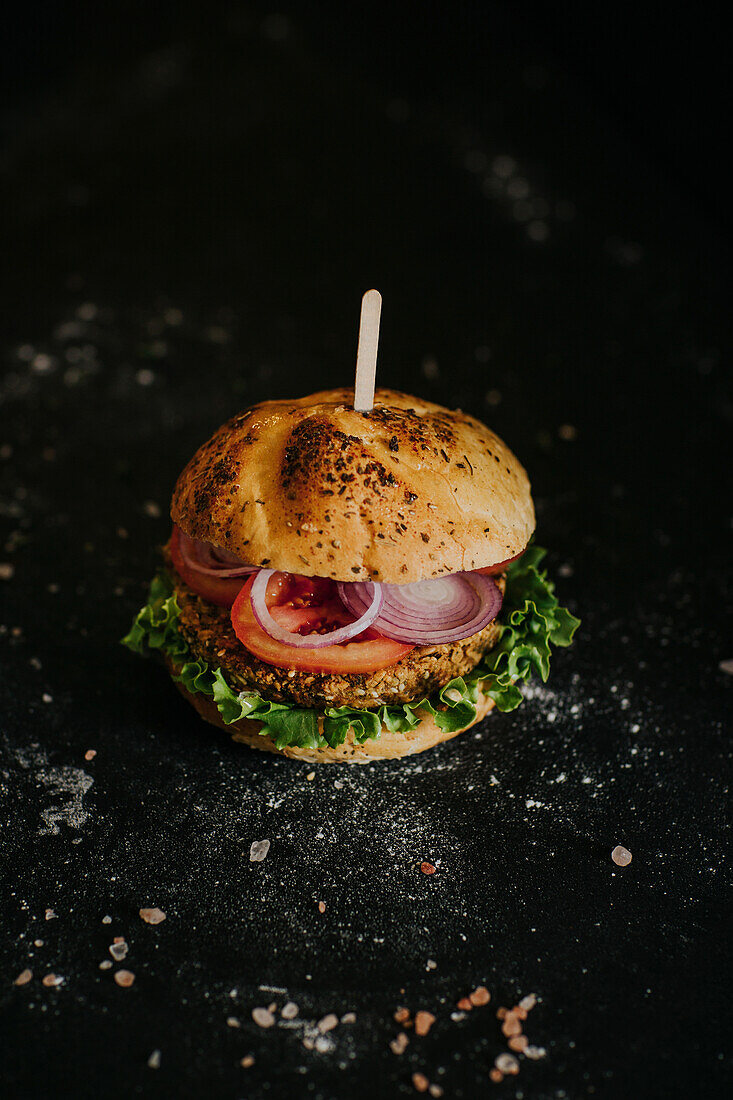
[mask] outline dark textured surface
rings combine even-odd
[[[452,1097],[722,1097],[731,1081],[725,1035],[729,979],[723,861],[729,825],[730,681],[718,663],[733,655],[725,621],[731,405],[724,393],[729,292],[726,261],[700,220],[583,106],[571,88],[497,36],[481,99],[438,107],[416,87],[404,100],[324,59],[299,23],[237,15],[175,39],[157,53],[78,73],[68,87],[14,124],[3,173],[8,287],[1,400],[2,554],[2,990],[5,1094],[15,1097],[184,1096],[337,1098],[412,1095],[411,1074],[420,1070]],[[312,769],[240,749],[197,720],[158,667],[135,660],[117,645],[153,571],[173,480],[194,449],[224,418],[253,401],[346,383],[353,369],[359,294],[373,284],[385,295],[379,380],[485,417],[519,455],[533,477],[541,542],[550,547],[562,595],[584,620],[576,645],[556,658],[551,679],[510,716],[492,716],[475,731],[412,761],[357,769]],[[487,1074],[503,1045],[493,1009],[531,991],[541,998],[526,1027],[548,1056],[495,1087]],[[305,1026],[258,1029],[251,1008],[290,999],[308,1026],[330,1012],[357,1014],[309,1052]],[[397,1005],[433,1010],[438,1022],[399,1057],[389,1050]],[[126,937],[135,986],[122,990],[100,965],[115,934]],[[484,981],[493,1005],[451,1021],[455,1000]],[[140,906],[161,906],[168,920],[153,929],[137,917]],[[252,840],[271,839],[265,862],[249,863]],[[617,842],[634,852],[625,871],[610,862]],[[22,989],[11,982],[28,965],[35,977]],[[49,971],[64,979],[55,990],[40,983]]]

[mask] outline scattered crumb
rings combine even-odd
[[[471,1000],[467,997],[462,997],[457,1003],[457,1007],[463,1011],[471,1011],[473,1007]]]
[[[393,1019],[399,1024],[406,1026],[411,1026],[411,1015],[409,1010],[405,1007],[399,1007],[393,1015]]]
[[[270,1028],[275,1022],[275,1018],[273,1014],[269,1009],[262,1007],[257,1007],[252,1010],[252,1018],[257,1025],[262,1028]]]
[[[431,875],[435,873],[436,869],[434,865],[426,861],[421,863],[421,867],[420,868],[423,874],[427,875]]]
[[[312,771],[306,775],[306,780],[308,781],[312,781],[315,779],[315,775],[316,773]]]
[[[58,976],[52,972],[45,975],[42,980],[42,984],[48,988],[61,986],[64,981],[63,977]]]
[[[85,761],[90,761],[94,759],[97,754],[97,750],[90,749],[85,752],[84,757]]]
[[[326,906],[325,902],[321,901],[319,901],[317,906],[319,911],[321,914],[325,913],[326,907]]]
[[[0,563],[0,580],[10,580],[13,578],[15,571],[14,565],[10,563]]]
[[[241,1028],[240,1020],[235,1017],[231,1016],[226,1018],[226,1024],[231,1028]]]
[[[132,986],[135,980],[135,974],[126,969],[122,969],[115,972],[114,977],[115,982],[122,988],[128,988]]]
[[[144,502],[143,506],[143,510],[146,516],[153,518],[159,518],[161,514],[160,506],[156,502],[149,500]]]
[[[611,854],[611,857],[613,861],[617,866],[624,867],[628,866],[632,860],[632,855],[630,851],[624,847],[619,845],[614,848]]]
[[[483,1006],[489,1003],[490,999],[490,994],[484,986],[478,986],[469,996],[470,1003],[474,1006]]]
[[[421,1073],[417,1072],[412,1074],[412,1082],[416,1091],[422,1093],[426,1092],[429,1086],[429,1080]]]
[[[45,911],[45,920],[48,921],[56,918],[56,914],[54,910],[48,907]]]
[[[150,1069],[159,1069],[161,1064],[161,1051],[156,1048],[150,1055],[147,1061],[147,1064]]]
[[[502,1081],[504,1076],[501,1071],[495,1067],[490,1070],[489,1076],[492,1082],[497,1083]]]
[[[577,430],[573,425],[567,424],[563,424],[558,429],[558,434],[561,439],[568,442],[573,441],[577,438]]]
[[[525,1034],[520,1034],[515,1036],[510,1037],[507,1044],[510,1050],[521,1053],[528,1047],[528,1040]]]
[[[250,848],[250,852],[249,856],[250,862],[260,862],[264,860],[269,852],[270,844],[270,840],[266,839],[261,841],[253,841]]]
[[[535,994],[528,994],[519,1001],[519,1007],[523,1009],[527,1012],[531,1011],[537,1005],[537,998]]]
[[[355,1023],[357,1018],[355,1012],[348,1012],[341,1017],[341,1024],[350,1024]]]
[[[157,907],[155,908],[141,908],[139,911],[139,915],[144,922],[153,925],[159,924],[166,919],[166,913]]]
[[[283,1019],[290,1020],[296,1018],[299,1012],[298,1005],[291,1001],[285,1004],[281,1011],[281,1016]]]
[[[339,1023],[338,1017],[333,1013],[329,1013],[320,1020],[318,1022],[317,1026],[319,1031],[323,1034],[334,1029]]]
[[[431,1097],[438,1098],[442,1097],[444,1093],[442,1087],[434,1083],[430,1085],[428,1090]]]
[[[120,962],[126,957],[129,951],[129,947],[123,937],[116,937],[114,942],[109,947],[109,953],[115,961]]]
[[[250,1054],[243,1057],[240,1061],[240,1066],[243,1068],[249,1068],[254,1065],[255,1061],[254,1057]]]
[[[733,659],[728,659],[720,662],[718,668],[723,672],[730,675],[733,675]]]
[[[100,962],[99,967],[100,970],[106,970],[111,968],[113,964],[111,960],[105,959]]]
[[[428,1011],[422,1010],[416,1013],[415,1020],[415,1033],[419,1036],[426,1036],[435,1022],[436,1017]]]
[[[543,1058],[546,1056],[546,1052],[545,1048],[534,1046],[527,1046],[524,1051],[526,1057],[533,1060],[538,1060]]]
[[[391,1040],[389,1044],[391,1051],[397,1056],[401,1055],[409,1044],[409,1039],[405,1032],[400,1032],[395,1039]]]
[[[437,969],[437,963],[431,959],[426,960],[426,970],[430,971]]]
[[[13,983],[17,986],[23,986],[29,983],[33,976],[31,969],[26,968],[17,976]]]
[[[47,692],[42,693],[42,701],[46,704],[51,704],[53,701],[53,696]]]
[[[38,948],[43,947],[45,942],[41,939],[37,939],[35,940],[34,941],[34,946]]]

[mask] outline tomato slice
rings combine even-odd
[[[494,575],[503,572],[510,563],[517,560],[521,557],[524,552],[524,551],[512,557],[488,567],[484,567],[473,571],[485,575]]]
[[[180,532],[178,527],[174,526],[170,543],[171,555],[175,569],[179,575],[194,592],[208,601],[217,605],[230,608],[233,604],[242,586],[249,578],[245,577],[238,577],[219,578],[202,574],[187,567],[183,559],[180,548]]]
[[[237,637],[249,652],[270,665],[283,668],[346,674],[371,672],[393,665],[411,651],[412,646],[383,637],[371,628],[347,643],[319,648],[294,648],[272,638],[258,623],[251,608],[250,593],[254,577],[247,580],[232,606],[231,621]],[[268,584],[266,599],[271,615],[279,625],[304,635],[331,631],[354,620],[340,602],[334,582],[320,578],[311,578],[285,573],[274,573]]]

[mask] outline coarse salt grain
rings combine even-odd
[[[400,1056],[409,1044],[408,1036],[404,1032],[400,1032],[395,1039],[391,1040],[389,1044],[391,1050],[395,1055]]]
[[[504,1036],[509,1037],[519,1035],[522,1031],[521,1022],[513,1012],[508,1012],[504,1018],[501,1029]],[[504,1069],[502,1072],[506,1072]]]
[[[264,860],[269,852],[270,844],[270,840],[266,839],[264,840],[252,842],[249,856],[250,862],[260,862]]]
[[[26,968],[17,976],[13,983],[17,986],[23,986],[29,983],[33,976],[31,969]]]
[[[156,908],[141,908],[139,911],[139,915],[143,921],[151,925],[156,925],[167,919],[166,918],[166,913],[159,908],[155,907]]]
[[[436,1017],[431,1013],[425,1010],[421,1010],[416,1013],[415,1020],[415,1033],[419,1036],[426,1036],[435,1022]]]
[[[611,854],[611,857],[613,861],[617,866],[624,867],[628,866],[632,860],[632,855],[630,851],[624,847],[619,845],[614,848]]]
[[[507,1053],[501,1053],[495,1060],[495,1066],[502,1074],[509,1075],[516,1075],[519,1071],[519,1064],[514,1055]]]
[[[534,1046],[527,1046],[524,1051],[526,1057],[532,1060],[539,1060],[545,1057],[547,1052],[546,1052],[545,1048]]]
[[[275,1018],[273,1014],[269,1009],[262,1007],[257,1007],[252,1010],[252,1018],[257,1025],[262,1028],[268,1028],[274,1025],[275,1021]]]

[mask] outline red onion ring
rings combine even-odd
[[[252,584],[250,599],[253,613],[260,627],[270,636],[286,645],[296,648],[317,649],[339,644],[348,641],[371,626],[379,614],[383,603],[382,585],[376,584],[372,586],[373,590],[367,602],[365,611],[358,613],[356,621],[323,635],[302,635],[287,630],[276,622],[271,615],[266,603],[266,593],[269,580],[275,571],[270,569],[261,569]]]
[[[501,592],[491,577],[473,572],[462,572],[439,578],[402,585],[383,584],[383,606],[372,626],[381,634],[394,640],[421,645],[444,644],[461,640],[480,632],[497,616],[502,604]],[[344,605],[354,615],[362,614],[372,599],[373,582],[338,583],[338,590]]]
[[[192,538],[179,528],[179,547],[184,564],[190,569],[201,574],[220,578],[224,578],[245,576],[255,571],[258,567],[244,564],[235,556],[223,549],[216,547],[209,543]]]

